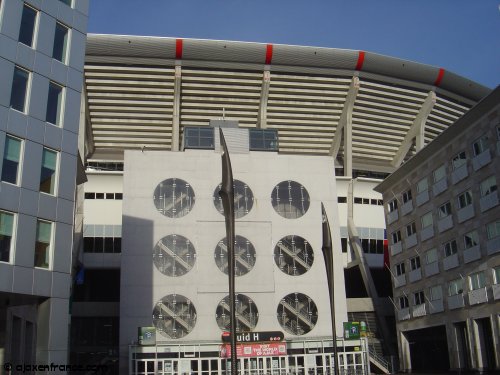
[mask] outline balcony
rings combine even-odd
[[[439,268],[437,260],[436,262],[435,262],[425,265],[425,273],[426,277],[428,277],[439,273]]]
[[[490,255],[500,252],[500,236],[499,236],[487,241],[487,254]]]
[[[406,285],[406,279],[405,274],[401,274],[403,275],[396,276],[394,279],[394,287],[397,288]]]
[[[480,198],[480,206],[481,212],[484,212],[498,205],[499,201],[497,192],[496,191]]]
[[[467,164],[463,164],[463,165],[456,169],[452,172],[451,177],[452,184],[455,184],[464,179],[468,176]]]
[[[393,245],[391,245],[391,255],[393,256],[402,252],[402,241],[398,242]]]
[[[409,282],[411,283],[420,280],[422,277],[422,273],[420,268],[410,271],[409,276]]]
[[[416,234],[413,234],[406,238],[405,243],[407,249],[408,249],[417,245],[417,243],[418,243]]]
[[[414,318],[423,316],[427,315],[425,302],[422,304],[418,305],[413,307],[412,311],[412,315]]]
[[[416,199],[416,205],[419,206],[420,206],[425,203],[429,200],[429,194],[428,189],[417,194]]]
[[[464,302],[464,298],[462,293],[458,294],[451,296],[448,297],[448,309],[451,310],[452,310],[464,307],[465,303]]]
[[[387,214],[387,223],[388,225],[394,222],[399,219],[398,214],[398,210],[396,209]]]
[[[491,157],[489,149],[487,149],[480,154],[476,156],[472,159],[472,163],[474,171],[478,170],[489,163],[490,163],[491,159]]]
[[[399,321],[406,320],[410,319],[410,309],[408,308],[403,308],[398,311],[398,317]]]
[[[467,249],[463,252],[464,263],[469,263],[476,260],[480,258],[481,256],[480,246],[476,245]]]
[[[484,287],[485,288],[480,288],[469,292],[469,303],[470,305],[474,305],[484,303],[488,301],[487,293],[487,289]]]
[[[429,302],[429,313],[432,314],[433,314],[445,311],[444,310],[443,301],[442,299],[438,299]]]
[[[421,232],[420,233],[420,237],[422,242],[425,241],[434,236],[434,230],[433,225],[429,225],[429,226],[422,228]]]
[[[401,206],[401,210],[402,216],[404,216],[411,212],[413,209],[413,204],[411,200],[409,200]]]
[[[492,285],[492,292],[494,300],[500,300],[500,283],[498,284],[496,284]]]
[[[462,208],[457,211],[457,218],[459,223],[461,223],[473,217],[474,215],[474,208],[472,204],[469,204],[469,205]]]
[[[433,195],[436,196],[440,194],[446,190],[447,188],[448,187],[446,178],[442,178],[442,179],[438,181],[434,184],[432,188],[433,190]]]
[[[438,229],[439,233],[441,233],[452,228],[453,226],[453,222],[452,215],[449,215],[439,220],[438,221]]]
[[[443,259],[443,266],[444,270],[448,270],[453,268],[458,267],[459,263],[458,256],[458,254],[454,254],[452,255],[447,257]]]

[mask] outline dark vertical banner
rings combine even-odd
[[[236,332],[235,288],[235,256],[234,252],[235,232],[234,194],[234,184],[231,163],[227,147],[223,133],[222,128],[219,128],[220,141],[222,149],[222,184],[219,193],[222,201],[224,212],[226,228],[226,234],[228,250],[228,267],[229,285],[230,307],[230,321],[231,343],[231,374],[236,375],[237,371]]]

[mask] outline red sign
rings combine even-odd
[[[254,357],[271,356],[275,356],[286,355],[286,343],[255,343],[253,344],[237,344],[237,357]],[[220,356],[223,358],[231,358],[231,344],[222,344],[220,350]]]

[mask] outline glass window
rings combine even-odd
[[[347,203],[347,197],[338,197],[338,203]]]
[[[20,27],[18,41],[28,46],[32,47],[33,45],[34,33],[36,24],[37,12],[36,10],[25,4],[23,9]]]
[[[400,297],[399,298],[399,304],[401,309],[408,308],[409,306],[409,302],[407,297],[406,296],[402,296]]]
[[[71,7],[72,5],[72,0],[58,0],[61,2]]]
[[[406,233],[407,237],[408,237],[416,233],[416,227],[415,222],[413,222],[406,226]]]
[[[446,169],[445,165],[443,165],[437,169],[433,172],[433,175],[434,183],[436,183],[446,177]]]
[[[249,144],[250,150],[259,151],[257,150],[266,151],[278,151],[278,135],[277,130],[273,129],[249,129]]]
[[[470,286],[471,290],[475,290],[480,289],[485,287],[485,275],[483,271],[475,273],[474,273],[469,276],[470,282]]]
[[[473,153],[475,157],[488,149],[488,140],[487,136],[482,136],[482,137],[478,139],[474,142],[472,146],[473,148]]]
[[[284,181],[275,186],[272,192],[272,205],[276,212],[281,216],[288,219],[292,219],[299,218],[305,214],[308,210],[310,205],[310,197],[306,188],[301,184],[297,182],[288,180],[289,181]]]
[[[399,276],[405,274],[405,263],[403,262],[398,264],[395,267],[396,271],[396,275]]]
[[[400,230],[396,231],[392,233],[392,238],[393,244],[395,244],[401,241],[401,234]]]
[[[402,197],[403,203],[405,203],[412,200],[412,195],[411,190],[406,190],[408,191],[403,192]]]
[[[433,224],[433,219],[432,212],[428,212],[421,217],[421,222],[422,228],[423,228],[434,225]]]
[[[415,293],[414,294],[414,305],[416,306],[421,305],[425,303],[425,296],[423,291],[419,291]]]
[[[56,23],[55,33],[54,37],[54,41],[52,57],[57,60],[63,62],[61,63],[66,63],[67,57],[67,49],[69,29],[65,26],[59,23]]]
[[[7,182],[14,184],[18,183],[19,170],[22,141],[16,138],[10,136],[6,136],[4,150],[2,169],[1,180]]]
[[[398,206],[398,201],[395,199],[393,200],[388,203],[388,208],[389,212],[393,212],[393,211],[397,210]]]
[[[37,227],[35,249],[35,255],[34,266],[42,268],[49,268],[50,266],[51,249],[52,235],[52,223],[40,220],[37,220]]]
[[[13,237],[14,215],[0,210],[0,262],[10,262],[11,250],[14,244]]]
[[[426,252],[426,263],[429,264],[436,262],[438,259],[437,249],[436,248],[432,248]]]
[[[46,112],[46,121],[59,126],[61,123],[62,105],[63,91],[63,87],[53,82],[49,82],[49,87],[48,98]]]
[[[440,220],[441,219],[446,217],[450,215],[451,213],[451,204],[449,201],[439,207],[438,212]]]
[[[233,183],[234,195],[234,214],[236,219],[242,218],[250,212],[253,206],[254,202],[254,198],[253,193],[250,187],[245,183],[239,180],[234,179]],[[224,215],[224,209],[221,196],[219,195],[222,185],[222,183],[215,188],[213,195],[213,202],[215,207],[221,215]]]
[[[459,153],[452,159],[452,165],[454,170],[457,169],[466,163],[467,160],[465,151],[463,151]]]
[[[494,221],[496,222],[489,223],[487,226],[487,236],[488,240],[490,240],[500,236],[500,221]]]
[[[428,190],[428,182],[427,178],[424,178],[420,180],[417,185],[417,192],[420,193]]]
[[[54,195],[55,194],[56,180],[57,158],[57,152],[44,148],[42,156],[42,162],[40,180],[40,192],[42,192]]]
[[[430,287],[429,290],[429,297],[431,301],[439,300],[442,299],[442,289],[440,285],[436,285],[438,286]]]
[[[494,276],[494,280],[495,284],[500,284],[500,266],[493,268]]]
[[[159,183],[155,189],[153,198],[155,206],[160,213],[171,218],[179,218],[188,214],[194,207],[196,197],[194,191],[189,183],[181,179],[175,178],[169,178]]]
[[[448,257],[457,253],[458,250],[456,240],[452,240],[444,244],[444,249],[445,257]]]
[[[463,279],[461,278],[457,279],[456,279],[449,282],[449,286],[448,291],[449,296],[453,296],[455,295],[462,294],[463,292]]]
[[[493,193],[497,191],[496,177],[495,176],[491,176],[481,182],[480,186],[481,196],[486,196]]]
[[[421,268],[421,265],[420,258],[421,257],[417,256],[410,259],[410,267],[412,271],[416,270]]]
[[[475,230],[464,235],[464,241],[465,249],[466,249],[479,245],[479,239],[478,232]]]
[[[458,196],[458,204],[459,208],[463,208],[471,204],[472,204],[472,193],[470,190],[464,192]]]
[[[15,68],[11,92],[10,105],[12,108],[22,112],[24,112],[26,108],[26,99],[28,86],[29,76],[29,72],[17,66]]]

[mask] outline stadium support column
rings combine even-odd
[[[418,152],[424,147],[425,123],[436,102],[436,97],[435,93],[431,91],[428,94],[418,113],[400,146],[391,163],[395,167],[400,166],[415,140],[416,150]]]
[[[329,153],[329,155],[336,159],[343,139],[344,151],[344,176],[352,176],[352,116],[355,100],[359,90],[360,85],[358,76],[354,76],[351,81],[344,106],[335,133]]]
[[[180,65],[175,65],[174,90],[173,114],[172,123],[172,136],[171,151],[179,151],[180,125],[180,114],[181,92],[182,74],[182,70]]]
[[[271,77],[269,67],[266,66],[263,72],[263,77],[261,89],[261,93],[259,107],[257,126],[257,128],[266,129],[267,127],[267,106]]]

